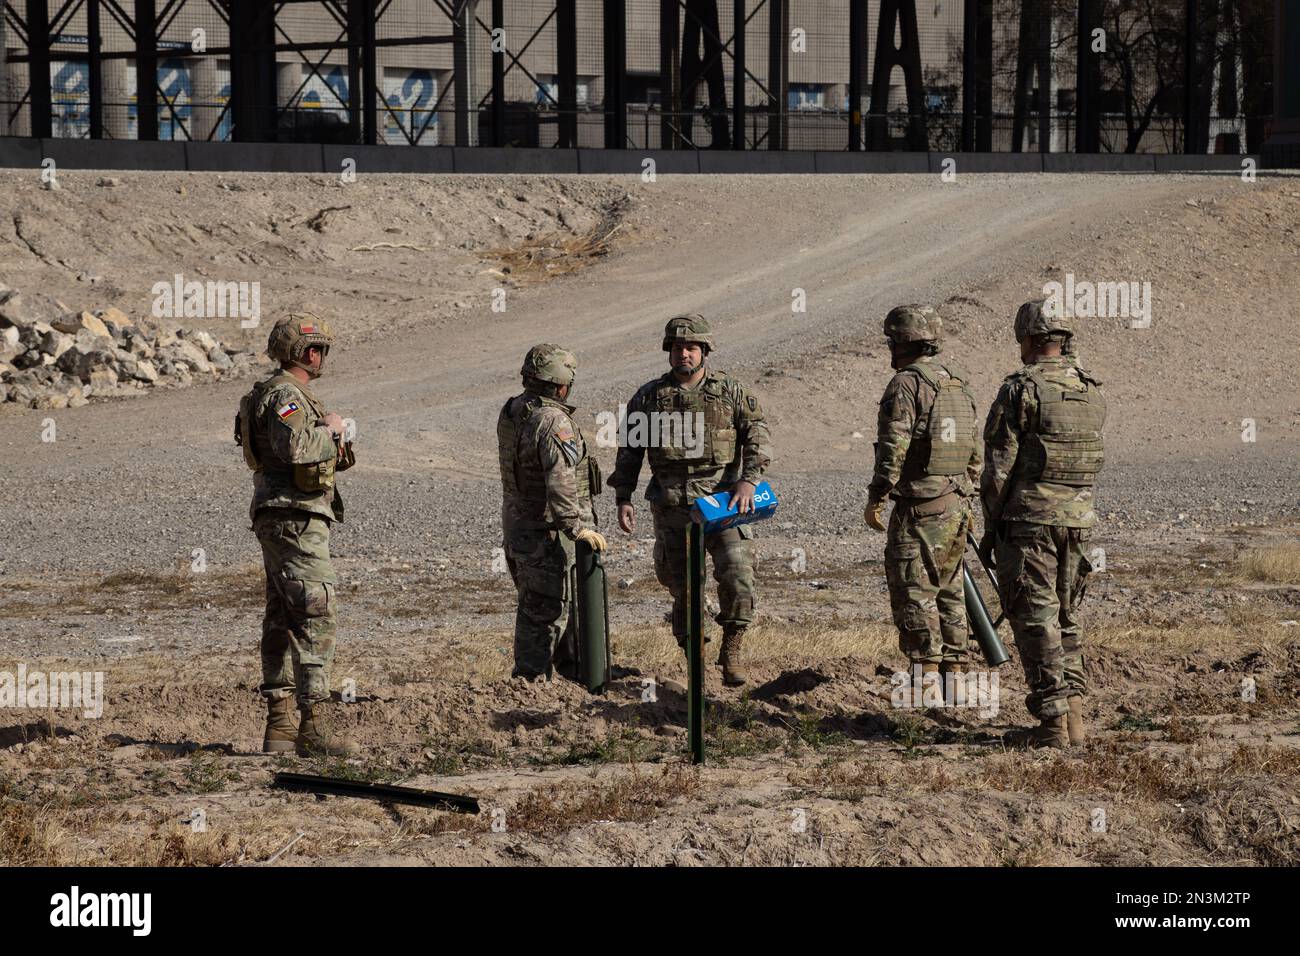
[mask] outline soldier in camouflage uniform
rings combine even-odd
[[[701,315],[673,317],[666,325],[662,347],[669,354],[671,371],[639,388],[627,406],[628,439],[619,448],[615,470],[608,483],[616,493],[620,527],[629,535],[636,529],[632,499],[647,450],[652,474],[645,495],[651,504],[655,533],[654,559],[657,578],[673,595],[672,632],[683,648],[687,633],[686,610],[687,587],[685,533],[691,521],[691,506],[697,497],[728,490],[735,498],[740,513],[752,512],[754,490],[770,460],[768,427],[757,399],[738,381],[707,366],[706,359],[714,344],[709,325]],[[745,524],[706,536],[705,547],[712,559],[720,609],[714,620],[724,629],[720,660],[725,684],[738,687],[746,682],[741,660],[743,633],[752,621],[755,608],[751,529]],[[676,413],[683,428],[670,431],[670,441],[640,429],[644,440],[637,439],[637,423],[663,422],[662,413]],[[694,428],[702,415],[703,429]]]
[[[1027,707],[1040,726],[1006,736],[1009,745],[1062,747],[1083,744],[1082,696],[1086,690],[1081,630],[1076,613],[1091,566],[1086,555],[1090,529],[1096,523],[1092,487],[1104,461],[1102,430],[1107,412],[1099,381],[1080,368],[1071,353],[1072,324],[1044,299],[1023,304],[1015,319],[1015,333],[1025,366],[1005,379],[985,426],[985,464],[981,485],[986,530],[980,553],[995,557],[1002,604],[1013,630],[1028,685]]]
[[[887,384],[879,406],[875,464],[864,517],[871,529],[886,531],[882,518],[886,495],[894,500],[884,557],[894,623],[899,631],[900,648],[912,664],[950,685],[947,675],[963,673],[968,641],[963,591],[962,558],[973,521],[970,503],[979,477],[980,459],[976,437],[976,412],[967,372],[941,355],[942,319],[932,308],[910,304],[892,309],[885,318],[884,327],[896,373]]]
[[[281,367],[244,396],[236,422],[236,439],[253,474],[254,489],[250,513],[263,555],[266,578],[266,604],[261,638],[262,693],[269,707],[263,751],[342,756],[356,753],[358,745],[331,734],[323,703],[329,701],[336,632],[337,578],[329,557],[331,522],[343,520],[343,504],[335,483],[335,472],[352,464],[350,445],[344,441],[343,418],[326,410],[307,385],[319,376],[334,339],[326,322],[309,313],[293,313],[279,320],[270,333],[267,352]],[[296,727],[292,715],[295,698],[302,718]]]
[[[577,362],[572,354],[554,345],[542,344],[529,349],[521,371],[525,391],[505,402],[498,419],[497,432],[503,492],[502,519],[504,548],[510,572],[518,591],[513,676],[532,680],[551,677],[557,649],[568,624],[572,600],[570,572],[575,563],[575,541],[582,541],[598,552],[606,548],[606,540],[597,530],[592,497],[600,491],[600,474],[583,434],[572,418],[575,408],[565,402],[573,387]]]

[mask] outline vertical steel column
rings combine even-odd
[[[991,152],[993,140],[993,35],[992,0],[978,0],[976,18],[976,77],[975,86],[976,138],[975,147],[977,151]]]
[[[477,137],[471,133],[472,80],[469,50],[470,32],[474,25],[474,4],[469,0],[457,0],[453,12],[453,52],[455,128],[455,145],[461,147],[475,145]]]
[[[135,0],[137,139],[141,141],[153,141],[158,139],[157,66],[157,26],[155,0]]]
[[[361,92],[362,79],[362,40],[364,32],[363,18],[368,6],[367,0],[347,0],[347,31],[348,45],[346,51],[346,65],[348,77],[348,112],[351,141],[359,143],[363,140],[362,100]]]
[[[1183,125],[1184,143],[1183,153],[1188,154],[1199,152],[1195,131],[1196,123],[1196,86],[1195,77],[1197,65],[1196,51],[1198,36],[1199,5],[1197,0],[1186,0],[1185,5]]]
[[[767,0],[769,33],[768,42],[769,61],[768,66],[769,108],[768,149],[781,150],[784,144],[783,128],[786,105],[786,85],[785,66],[788,47],[787,10],[785,0]]]
[[[378,138],[377,83],[376,10],[376,0],[362,0],[363,8],[361,67],[361,109],[364,143],[371,145],[377,144]]]
[[[604,76],[605,148],[626,149],[627,92],[626,85],[626,0],[604,0],[603,44],[604,48]]]
[[[1038,97],[1038,133],[1040,154],[1051,152],[1052,136],[1052,107],[1051,96],[1053,63],[1052,59],[1053,13],[1049,4],[1047,9],[1046,18],[1040,25],[1037,39],[1040,45],[1037,73]]]
[[[274,141],[277,134],[277,70],[273,46],[275,42],[275,7],[252,0],[230,0],[231,83],[230,112],[232,127],[232,140],[240,142]]]
[[[964,152],[972,152],[975,148],[975,112],[977,77],[977,41],[980,0],[964,0],[963,23],[963,58],[961,147]]]
[[[491,47],[492,82],[492,117],[493,145],[499,147],[506,146],[505,100],[505,45],[503,0],[492,0],[491,24],[492,28]],[[562,25],[557,21],[557,30],[562,30]]]
[[[849,11],[849,102],[849,151],[863,150],[862,121],[861,109],[867,58],[866,54],[867,34],[868,0],[850,0]]]
[[[666,149],[681,148],[681,140],[673,128],[679,119],[675,116],[681,109],[678,79],[680,72],[680,20],[677,0],[660,0],[659,34],[660,38],[660,147]]]
[[[702,525],[692,520],[683,542],[687,549],[687,647],[688,669],[688,741],[693,764],[704,764],[703,718],[704,712],[704,680],[702,655],[703,637],[703,614],[704,549]]]
[[[562,148],[574,148],[578,146],[577,85],[578,56],[576,0],[556,0],[557,22],[557,70],[559,86],[559,130],[558,145]]]
[[[1079,0],[1078,17],[1078,42],[1076,66],[1076,153],[1095,153],[1100,151],[1100,137],[1098,100],[1100,80],[1100,56],[1091,50],[1092,32],[1100,26],[1100,0]]]
[[[738,150],[745,149],[745,130],[746,114],[745,91],[745,29],[746,0],[734,0],[733,5],[733,115],[732,148]]]
[[[31,136],[39,138],[49,138],[52,134],[50,61],[50,43],[47,0],[28,0],[26,8],[26,19],[28,43],[28,67],[31,122]]]
[[[100,0],[86,0],[87,34],[88,55],[89,135],[91,139],[103,139],[102,52],[102,41],[99,12]]]

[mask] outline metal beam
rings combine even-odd
[[[88,54],[89,134],[91,139],[103,139],[103,130],[102,49],[102,39],[100,23],[100,0],[86,0]]]
[[[577,86],[578,53],[576,0],[557,0],[557,63],[559,102],[558,145],[562,148],[573,148],[578,145]]]
[[[768,71],[769,90],[768,105],[769,113],[767,141],[769,150],[779,150],[784,148],[785,137],[784,133],[787,92],[787,81],[786,68],[789,44],[788,9],[785,0],[767,0],[768,14],[768,50],[769,54]]]
[[[1098,105],[1100,90],[1100,56],[1092,51],[1092,32],[1101,26],[1100,0],[1080,0],[1078,11],[1078,38],[1076,68],[1076,153],[1095,153],[1100,151],[1100,115]]]
[[[732,45],[733,73],[732,95],[733,99],[733,117],[732,148],[738,150],[745,149],[745,130],[746,118],[745,87],[746,81],[745,74],[746,0],[733,0],[733,41]]]
[[[979,0],[964,0],[963,25],[962,123],[961,130],[962,151],[972,152],[975,147],[975,122],[978,27],[979,11]]]
[[[863,150],[862,121],[861,108],[867,62],[867,22],[869,14],[869,0],[850,0],[849,11],[849,104],[849,151]]]
[[[1195,77],[1197,65],[1197,51],[1199,6],[1197,0],[1185,0],[1183,120],[1184,154],[1191,154],[1199,152],[1196,141],[1196,116]]]
[[[363,8],[361,59],[361,101],[362,139],[365,144],[375,145],[378,141],[377,91],[376,87],[378,70],[376,40],[376,0],[350,0],[350,4],[360,2]],[[350,99],[356,93],[350,90]]]
[[[493,145],[499,147],[506,146],[505,99],[505,59],[504,6],[503,0],[492,0],[491,62],[492,74],[491,109]]]
[[[627,146],[626,30],[626,0],[603,0],[604,82],[605,148],[621,149]]]
[[[703,764],[705,759],[703,728],[704,718],[703,619],[702,611],[705,550],[702,525],[692,520],[682,542],[687,547],[687,574],[688,580],[687,611],[688,707],[687,724],[692,764]]]
[[[157,98],[157,25],[155,0],[136,0],[135,8],[137,139],[143,141],[154,141],[158,139]]]
[[[52,135],[51,102],[49,15],[47,0],[28,0],[26,22],[28,37],[28,68],[31,126],[31,136],[39,138],[47,138]]]
[[[478,814],[480,810],[478,799],[474,797],[408,787],[373,783],[330,777],[283,772],[278,772],[273,779],[273,786],[284,789],[372,799],[387,802],[429,807],[473,814]]]

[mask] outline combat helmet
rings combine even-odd
[[[943,333],[942,319],[934,308],[922,305],[913,304],[898,306],[890,310],[883,323],[884,335],[895,345],[908,346],[920,343],[931,343],[937,347]]]
[[[688,314],[671,318],[665,326],[663,342],[663,351],[670,351],[673,343],[695,343],[701,345],[707,352],[713,350],[714,342],[709,323],[701,314]]]
[[[330,348],[334,343],[332,331],[327,322],[310,312],[294,312],[284,316],[275,323],[268,337],[267,354],[278,362],[300,365],[303,354],[310,347]]]
[[[1017,313],[1014,326],[1016,342],[1022,342],[1030,336],[1056,335],[1068,340],[1074,335],[1070,318],[1062,313],[1064,312],[1055,301],[1050,299],[1038,299],[1022,304]]]
[[[556,345],[543,343],[532,347],[526,355],[520,373],[526,382],[531,379],[559,386],[570,385],[574,382],[577,366],[576,357],[570,352]]]

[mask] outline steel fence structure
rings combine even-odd
[[[991,152],[1238,153],[1258,151],[1274,114],[1276,0],[507,0],[0,0],[0,135],[104,139],[583,147],[684,150],[957,150]]]

